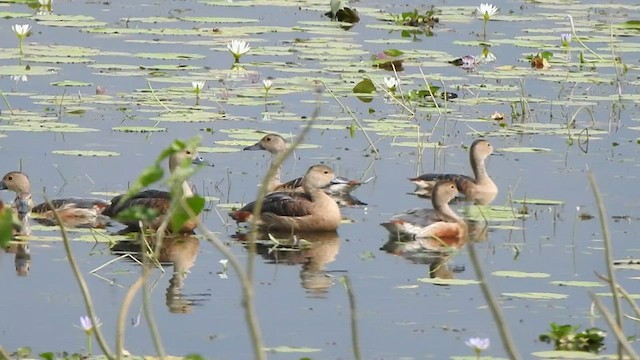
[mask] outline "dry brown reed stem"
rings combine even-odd
[[[507,325],[499,305],[493,296],[484,276],[484,272],[476,254],[474,244],[471,242],[466,242],[473,267],[477,278],[484,297],[496,323],[503,345],[505,351],[511,360],[520,360],[521,358],[514,343]]]
[[[52,211],[57,224],[60,228],[61,234],[66,255],[68,259],[73,273],[80,288],[83,298],[88,316],[92,319],[92,323],[97,317],[94,308],[90,292],[86,283],[71,251],[70,245],[66,229],[57,211]],[[105,356],[110,360],[114,358],[105,340],[99,327],[94,326],[94,331],[96,339]],[[54,208],[53,204],[45,196],[45,200],[50,207]]]
[[[622,352],[623,350],[630,358],[636,360],[640,359],[635,351],[627,339],[623,331],[616,323],[610,312],[608,310],[602,303],[599,297],[593,293],[589,291],[589,295],[594,303],[609,326],[614,333]],[[619,354],[618,359],[622,359],[626,358]]]
[[[351,116],[353,120],[358,126],[361,131],[369,143],[369,145],[376,155],[380,155],[378,150],[366,131],[353,112],[340,101],[335,95],[327,86],[323,81],[322,83],[325,89],[332,97],[342,108],[345,111]]]
[[[623,319],[619,296],[616,284],[615,272],[613,268],[613,261],[610,234],[603,200],[595,179],[593,174],[589,169],[588,174],[589,182],[595,197],[599,215],[605,250],[604,254],[606,263],[607,273],[609,280],[610,289],[612,296],[616,318],[616,323],[620,330],[623,331]],[[622,360],[622,345],[619,338],[618,341],[618,357]]]
[[[125,296],[121,305],[120,310],[117,321],[116,336],[116,344],[115,342],[116,350],[116,359],[118,360],[122,359],[124,343],[125,326],[126,318],[129,309],[137,291],[138,291],[143,284],[143,277],[138,277],[126,292]]]
[[[351,329],[352,345],[353,355],[355,360],[361,360],[362,358],[360,347],[359,335],[358,328],[358,320],[357,307],[354,293],[351,284],[349,277],[345,275],[341,277],[341,281],[346,289],[349,301],[350,309],[350,323]]]
[[[632,298],[629,292],[626,291],[621,285],[617,284],[616,283],[616,287],[623,297],[628,303],[631,306],[635,313],[637,318],[640,318],[640,308]],[[610,279],[602,275],[595,272],[595,275],[599,278],[608,283],[612,283]]]

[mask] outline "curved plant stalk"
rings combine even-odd
[[[598,296],[591,292],[589,292],[589,295],[596,306],[616,337],[618,341],[619,346],[619,350],[618,359],[624,359],[628,357],[623,357],[622,352],[624,351],[631,359],[636,360],[640,359],[640,358],[628,341],[626,336],[623,331],[616,323],[616,321],[608,310],[602,303]]]
[[[149,89],[154,97],[155,100],[166,110],[170,112],[172,112],[172,110],[165,105],[157,96],[154,90],[149,81],[147,81]]]
[[[400,106],[410,113],[411,116],[415,117],[415,112],[413,111],[409,108],[402,102],[395,97],[386,87],[381,85],[370,77],[366,77],[376,86],[376,88],[382,89],[389,97],[391,99]],[[396,73],[396,78],[398,82],[398,85],[401,98],[404,99],[404,95],[400,86],[400,83]]]
[[[597,204],[601,227],[604,242],[605,252],[604,252],[607,269],[607,276],[609,280],[610,290],[612,294],[615,314],[616,324],[620,331],[623,331],[623,319],[620,301],[615,274],[613,267],[613,261],[611,245],[611,241],[604,204],[603,200],[595,179],[593,174],[590,169],[588,172],[589,183],[592,189]],[[622,341],[618,337],[618,355],[619,359],[622,359],[622,350],[623,346]]]
[[[475,252],[475,245],[471,242],[467,242],[468,249],[472,264],[477,278],[484,297],[496,323],[502,340],[504,349],[508,356],[512,360],[518,360],[522,359],[519,354],[511,336],[511,333],[508,328],[501,310],[496,300],[493,296],[484,276],[484,272]]]
[[[640,308],[636,303],[631,297],[631,296],[623,287],[618,284],[616,284],[617,289],[632,308],[636,314],[636,318],[640,318]],[[612,283],[610,279],[602,275],[595,272],[595,275],[602,280],[608,283]]]
[[[442,115],[442,112],[438,104],[432,91],[429,83],[421,67],[419,67],[420,72],[424,82],[425,82],[426,88],[431,98],[434,103],[435,107],[440,115]]]
[[[72,254],[67,233],[62,221],[57,211],[52,211],[53,214],[60,229],[66,255],[77,282],[82,294],[88,316],[92,319],[97,318],[90,292],[86,283]],[[98,343],[105,356],[110,360],[114,359],[113,355],[110,350],[105,340],[99,327],[94,327],[95,336]],[[54,208],[53,204],[51,203],[49,199],[45,197],[45,200],[50,208]]]
[[[143,277],[138,277],[130,287],[126,293],[122,303],[120,309],[119,315],[117,321],[115,350],[116,360],[122,359],[123,353],[124,341],[125,327],[126,317],[129,309],[134,298],[136,293],[144,283]]]
[[[361,360],[362,358],[360,347],[359,335],[358,330],[358,321],[357,308],[355,299],[355,295],[353,291],[349,277],[345,275],[340,278],[340,280],[345,288],[349,299],[351,326],[352,347],[354,359],[357,360]]]
[[[601,61],[604,59],[596,53],[583,43],[582,41],[577,34],[575,29],[574,22],[572,15],[568,14],[567,13],[567,17],[570,21],[571,29],[573,36],[583,47],[593,55],[595,56]]]
[[[327,86],[324,82],[321,82],[325,89],[332,97],[342,108],[345,111],[351,116],[354,121],[358,126],[366,138],[369,143],[369,145],[376,155],[380,155],[378,150],[366,131],[353,112],[340,101],[335,95]]]
[[[15,115],[13,110],[9,102],[4,93],[0,89],[0,95],[3,99],[9,110],[11,114],[11,115]]]

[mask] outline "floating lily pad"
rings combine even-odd
[[[577,351],[564,351],[555,350],[551,351],[546,351],[534,352],[530,354],[539,358],[550,359],[586,359],[584,360],[593,359],[603,359],[603,357],[598,355],[587,352]]]
[[[265,347],[264,350],[267,351],[271,352],[288,353],[309,353],[318,352],[322,351],[322,349],[316,348],[302,347],[282,346],[278,346],[276,347]]]
[[[598,282],[588,281],[552,281],[551,284],[560,286],[564,286],[585,287],[602,287],[606,285]]]
[[[538,292],[520,292],[518,293],[502,293],[502,296],[509,297],[525,299],[540,300],[551,300],[564,299],[569,297],[565,294],[554,293]]]
[[[545,278],[550,276],[551,275],[547,273],[533,272],[507,271],[495,271],[491,273],[491,274],[495,276],[505,277],[522,278]]]
[[[558,200],[543,199],[531,198],[528,198],[524,199],[513,199],[512,201],[516,203],[532,204],[539,205],[561,205],[565,203],[564,201]]]
[[[203,59],[207,57],[201,54],[197,54],[175,53],[137,53],[133,55],[136,57],[150,59],[176,60],[195,59]]]
[[[417,281],[426,283],[430,283],[436,285],[470,285],[477,284],[480,282],[476,280],[460,279],[454,279],[432,278],[418,278]]]
[[[504,152],[525,153],[544,152],[548,152],[552,150],[547,148],[526,147],[509,147],[505,148],[501,148],[497,151]]]
[[[91,83],[81,82],[77,81],[66,80],[62,81],[54,82],[50,83],[51,86],[66,87],[85,87],[90,86],[93,84]]]
[[[85,150],[55,150],[51,153],[61,155],[77,156],[98,157],[105,157],[118,156],[121,154],[117,152],[107,151]]]
[[[112,129],[113,131],[126,132],[138,132],[142,133],[153,132],[163,132],[167,130],[167,129],[162,127],[140,126],[119,126],[117,127],[113,127]]]
[[[466,218],[477,221],[487,220],[488,221],[513,221],[525,217],[526,215],[518,213],[517,209],[505,206],[487,205],[472,205],[464,208],[464,214]]]

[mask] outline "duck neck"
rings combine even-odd
[[[479,184],[492,182],[487,172],[485,164],[485,159],[479,159],[471,155],[470,160],[471,166],[477,183]]]
[[[193,192],[190,186],[186,180],[184,180],[181,186],[182,190],[182,194],[183,198],[191,197],[193,196]]]
[[[447,202],[433,201],[434,210],[447,222],[463,222],[462,218],[452,209]]]
[[[273,191],[277,186],[281,184],[281,177],[282,163],[280,163],[275,169],[271,176],[269,178],[267,183],[267,187],[269,191]],[[278,160],[280,155],[278,154],[273,154],[271,164],[271,168]]]

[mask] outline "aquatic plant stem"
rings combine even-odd
[[[468,242],[467,248],[469,253],[474,270],[484,297],[496,323],[501,337],[504,349],[511,360],[520,360],[521,358],[514,343],[507,325],[499,305],[491,293],[491,291],[486,281],[482,267],[479,261],[475,250],[475,246],[472,242]]]
[[[375,145],[364,128],[359,121],[353,112],[340,101],[335,95],[327,86],[323,81],[322,83],[325,89],[332,97],[342,108],[345,111],[349,114],[356,123],[365,137],[369,143],[369,145],[376,155],[379,156],[379,152]]]
[[[11,114],[11,115],[15,115],[13,110],[9,102],[4,93],[1,89],[0,91],[0,97],[1,95],[3,99],[9,110]]]
[[[618,290],[628,303],[633,309],[636,315],[636,317],[640,318],[640,308],[636,303],[631,297],[631,296],[623,287],[618,284],[616,284],[616,286]],[[612,283],[610,279],[596,272],[595,275],[602,280],[608,283]]]
[[[119,314],[117,319],[116,336],[116,344],[115,342],[116,350],[116,360],[122,359],[124,343],[125,326],[126,318],[129,309],[137,291],[138,291],[143,284],[143,277],[138,277],[126,292],[125,296],[121,305]]]
[[[361,360],[362,358],[360,347],[358,327],[358,320],[357,307],[354,293],[351,284],[349,277],[345,275],[340,278],[340,280],[344,286],[348,296],[350,309],[351,329],[352,345],[353,355],[355,360]]]
[[[152,86],[151,85],[150,81],[147,81],[148,85],[149,88],[155,100],[166,110],[170,112],[172,112],[172,110],[165,105],[164,104],[157,96]]]
[[[4,349],[4,348],[0,346],[0,360],[10,360],[10,356]]]
[[[424,83],[425,81],[426,88],[433,102],[435,107],[440,115],[442,115],[442,112],[438,104],[432,91],[429,83],[421,67],[419,67],[419,70],[423,79]]]
[[[589,295],[594,303],[609,326],[614,333],[618,341],[619,347],[618,359],[624,359],[622,353],[623,349],[629,357],[634,360],[638,360],[640,358],[628,341],[626,336],[623,331],[616,323],[616,321],[606,307],[602,303],[599,297],[593,293],[589,291]]]
[[[585,45],[577,34],[575,29],[574,22],[572,15],[568,14],[567,13],[567,17],[570,21],[571,30],[573,35],[578,42],[587,50],[593,55],[595,56],[601,61],[604,59],[601,57],[587,46]]]
[[[593,174],[589,169],[588,174],[589,182],[597,204],[601,227],[605,250],[604,252],[608,278],[613,300],[616,319],[616,323],[620,330],[623,331],[623,317],[616,283],[615,273],[613,269],[613,263],[610,234],[603,200],[595,179]],[[622,342],[618,338],[618,357],[622,360]]]
[[[69,239],[63,223],[57,211],[52,211],[53,215],[60,229],[65,252],[73,273],[80,288],[83,298],[88,316],[92,319],[96,319],[97,317],[92,301],[90,292],[71,251]],[[114,358],[105,340],[99,327],[94,327],[96,339],[104,354],[110,360]],[[45,201],[50,208],[55,208],[48,198],[45,197]]]

